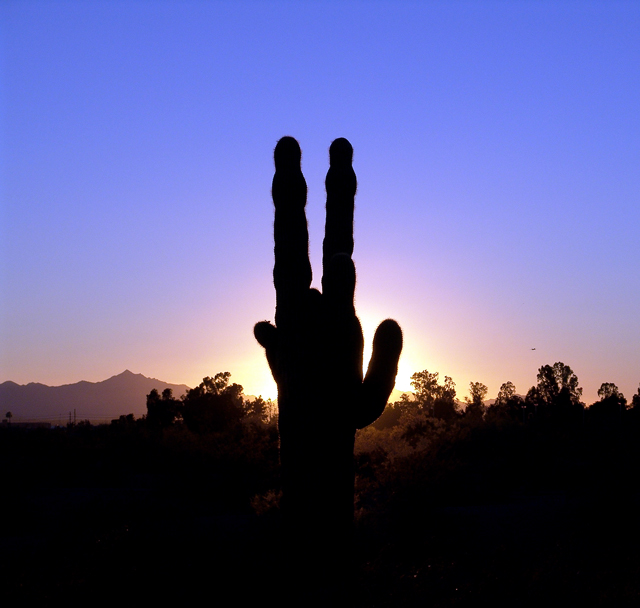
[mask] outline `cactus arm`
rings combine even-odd
[[[327,336],[325,357],[330,362],[331,372],[336,394],[341,396],[336,402],[342,409],[341,415],[346,416],[345,424],[353,429],[353,409],[358,400],[362,383],[363,339],[361,326],[355,312],[354,297],[356,278],[355,266],[351,258],[354,246],[353,231],[354,199],[357,187],[357,179],[352,166],[353,150],[350,143],[343,137],[332,142],[329,152],[330,165],[325,182],[327,196],[326,205],[325,237],[323,243],[323,295],[325,302]]]
[[[296,326],[302,322],[300,314],[304,307],[312,277],[311,267],[308,254],[308,234],[305,210],[307,194],[307,186],[301,170],[301,152],[297,141],[290,137],[283,137],[277,144],[274,152],[275,172],[272,185],[272,195],[275,208],[274,233],[275,248],[274,283],[276,291],[276,325],[279,330],[296,331]]]
[[[353,419],[355,428],[362,428],[373,422],[383,411],[395,382],[398,361],[402,347],[402,333],[397,323],[389,319],[380,324],[375,334],[372,355],[364,382],[362,380],[362,362],[363,352],[362,331],[353,305],[356,278],[355,267],[351,258],[354,246],[353,231],[354,200],[357,188],[357,179],[352,166],[353,148],[345,138],[338,138],[330,146],[330,166],[325,182],[327,194],[325,237],[323,244],[323,293],[327,300],[330,323],[335,339],[334,357],[339,358],[340,365],[334,366],[342,371],[337,378],[340,390],[349,393],[351,388],[355,389]]]
[[[366,375],[362,385],[362,390],[355,414],[355,422],[356,428],[361,429],[375,421],[383,412],[394,386],[397,373],[398,363],[403,343],[402,331],[397,323],[391,319],[387,319],[378,326],[374,336],[372,354]]]
[[[326,177],[325,184],[327,194],[326,211],[325,236],[323,243],[323,294],[326,290],[325,281],[333,257],[337,254],[345,254],[350,259],[354,250],[353,231],[354,199],[357,187],[357,179],[352,166],[353,150],[350,143],[344,138],[339,138],[332,143],[329,150],[330,166]]]
[[[264,348],[269,366],[277,383],[281,377],[279,370],[277,354],[278,333],[277,328],[267,321],[260,321],[254,327],[254,335],[259,344]]]

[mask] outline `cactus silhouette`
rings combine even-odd
[[[372,357],[363,380],[363,334],[354,306],[355,268],[352,258],[354,200],[357,184],[352,166],[353,148],[345,138],[336,139],[329,148],[330,166],[326,179],[327,202],[323,260],[322,293],[310,288],[312,273],[308,253],[308,235],[305,211],[307,186],[301,170],[301,150],[293,137],[282,137],[274,150],[275,172],[272,187],[275,214],[274,229],[275,251],[274,281],[276,292],[275,326],[265,321],[255,324],[254,336],[265,349],[267,359],[278,388],[280,451],[283,493],[282,502],[283,517],[294,543],[306,547],[307,554],[331,547],[335,560],[348,544],[353,521],[354,491],[353,455],[355,431],[373,422],[383,411],[394,385],[403,334],[395,321],[388,319],[381,323],[374,336]]]

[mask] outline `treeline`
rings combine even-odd
[[[144,422],[151,428],[166,428],[176,423],[183,423],[190,431],[201,434],[215,432],[223,432],[244,420],[257,424],[266,424],[276,416],[276,405],[270,400],[265,400],[260,396],[252,400],[243,398],[243,387],[235,383],[229,384],[231,373],[222,371],[211,378],[206,376],[200,385],[190,390],[180,399],[173,398],[172,389],[165,389],[161,394],[154,388],[147,397],[147,414]]]
[[[640,390],[628,402],[613,383],[602,384],[597,402],[585,407],[578,379],[569,366],[557,363],[539,368],[536,385],[521,397],[512,382],[504,382],[495,401],[485,406],[487,388],[481,383],[471,383],[470,394],[463,405],[457,400],[454,380],[426,370],[412,375],[414,393],[388,406],[378,420],[358,433],[355,446],[357,531],[373,553],[366,556],[374,565],[365,569],[362,588],[368,590],[368,600],[374,605],[379,594],[388,598],[388,605],[415,605],[426,597],[433,606],[485,604],[535,606],[569,600],[590,605],[624,605],[626,601],[640,597],[638,585],[640,528],[637,519],[640,460]]]
[[[488,388],[480,382],[471,382],[463,405],[458,399],[453,378],[425,370],[412,375],[413,392],[388,405],[378,420],[357,434],[355,447],[356,501],[359,514],[386,512],[401,495],[414,504],[453,503],[459,500],[490,500],[513,491],[543,491],[549,488],[586,487],[598,482],[605,463],[612,462],[609,480],[630,474],[640,460],[640,387],[629,403],[614,383],[604,383],[598,392],[599,400],[587,407],[583,402],[578,378],[570,367],[561,362],[538,368],[537,383],[522,397],[512,382],[503,383],[493,404],[485,405]],[[252,511],[260,514],[277,511],[280,491],[277,461],[277,404],[258,398],[252,401],[244,399],[241,386],[230,383],[230,373],[224,372],[207,379],[178,400],[169,391],[152,391],[147,397],[147,415],[136,422],[122,418],[113,425],[135,424],[146,433],[182,434],[200,445],[213,444],[219,454],[230,451],[237,455],[236,463],[246,457],[257,463],[256,454],[269,453],[269,466],[251,498]],[[330,403],[318,417],[318,424],[328,425],[336,414]]]
[[[3,466],[0,546],[8,548],[2,561],[5,583],[3,593],[7,605],[100,605],[195,604],[214,587],[251,596],[253,589],[240,588],[240,573],[253,570],[252,579],[261,582],[263,575],[254,562],[267,561],[266,547],[273,547],[275,532],[272,517],[260,518],[255,513],[278,512],[269,505],[278,504],[280,479],[277,424],[270,401],[243,398],[241,386],[229,382],[230,374],[224,373],[206,379],[181,399],[175,399],[170,391],[151,391],[147,398],[147,415],[137,419],[130,413],[108,424],[92,425],[87,420],[52,429],[25,429],[8,424],[0,426],[0,456]]]
[[[388,406],[378,421],[357,433],[355,446],[357,573],[360,606],[416,605],[427,597],[433,606],[477,605],[477,598],[494,598],[497,605],[540,605],[562,587],[574,598],[621,606],[628,594],[638,597],[638,574],[637,473],[640,467],[640,392],[628,403],[613,384],[602,385],[598,402],[585,407],[577,378],[568,366],[558,363],[540,368],[536,385],[522,398],[510,381],[503,384],[494,403],[486,406],[486,386],[471,382],[470,394],[462,408],[452,379],[426,370],[413,375],[413,393]],[[143,597],[152,592],[157,599],[169,592],[195,600],[211,584],[243,596],[262,596],[279,574],[280,475],[276,408],[272,401],[246,399],[227,373],[219,373],[177,399],[169,392],[150,391],[145,417],[122,416],[108,425],[72,424],[65,428],[31,430],[0,428],[0,449],[5,497],[0,512],[6,525],[0,539],[38,537],[38,545],[22,541],[5,568],[9,597],[54,600],[103,593],[105,579],[118,602],[133,581]],[[338,413],[329,402],[317,418],[318,425],[329,425]],[[247,572],[256,585],[246,586]]]
[[[373,425],[380,429],[397,424],[404,412],[414,411],[449,422],[461,417],[478,421],[515,420],[545,422],[558,425],[577,424],[587,420],[597,423],[621,422],[635,420],[640,414],[640,386],[630,404],[614,383],[603,383],[598,391],[599,399],[588,407],[581,401],[582,393],[577,376],[568,365],[558,362],[553,365],[545,365],[538,369],[536,386],[531,387],[524,398],[517,394],[515,385],[510,381],[503,383],[493,404],[485,406],[488,388],[480,382],[471,382],[469,388],[470,396],[465,398],[466,407],[462,408],[456,398],[456,385],[450,377],[446,376],[443,383],[439,384],[439,372],[432,373],[426,370],[413,374],[412,379],[413,395],[405,394],[401,400],[388,406],[382,415]]]
[[[195,494],[216,510],[240,510],[244,513],[253,513],[252,498],[261,496],[279,485],[277,416],[274,402],[260,398],[248,400],[244,397],[242,386],[230,383],[230,373],[224,372],[207,379],[178,400],[169,388],[160,393],[154,389],[147,396],[147,415],[137,419],[132,414],[122,415],[108,424],[92,425],[87,419],[51,429],[27,429],[8,424],[0,426],[0,457],[11,464],[4,472],[3,481],[6,487],[37,488],[49,486],[86,488],[97,487],[138,488],[156,492],[178,487],[189,496]]]
[[[569,366],[560,362],[539,368],[536,385],[521,397],[512,382],[504,382],[493,404],[484,405],[488,387],[473,381],[464,408],[456,398],[455,384],[449,376],[439,381],[439,374],[425,370],[412,376],[413,393],[388,406],[378,420],[358,433],[356,440],[356,499],[362,515],[397,517],[406,517],[406,509],[422,509],[435,505],[493,501],[517,492],[533,493],[549,491],[590,492],[604,483],[610,492],[636,492],[637,471],[640,466],[640,388],[629,403],[614,384],[604,383],[598,392],[600,399],[588,407],[582,402],[578,378]]]

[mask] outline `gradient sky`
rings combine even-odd
[[[640,2],[317,2],[22,2],[0,4],[0,381],[63,383],[101,380],[125,370],[192,386],[208,375],[228,370],[247,393],[276,396],[263,352],[251,335],[254,322],[274,316],[271,179],[273,147],[283,134],[299,140],[309,191],[307,210],[315,285],[319,287],[324,216],[324,184],[330,141],[343,135],[353,143],[357,181],[354,260],[358,271],[357,309],[365,331],[365,360],[376,324],[387,316],[399,320],[406,338],[397,387],[408,390],[410,373],[426,369],[453,377],[462,399],[471,380],[485,382],[492,398],[507,379],[523,394],[535,383],[538,367],[561,360],[576,372],[590,404],[602,382],[615,382],[630,400],[640,380]]]

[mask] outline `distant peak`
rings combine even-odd
[[[135,378],[146,378],[141,374],[136,374],[132,372],[128,369],[125,369],[124,371],[116,375],[110,376],[106,381],[121,380],[132,380]]]
[[[128,369],[125,369],[125,370],[117,376],[122,377],[133,376],[140,377],[144,377],[143,374],[136,374],[132,372]]]

